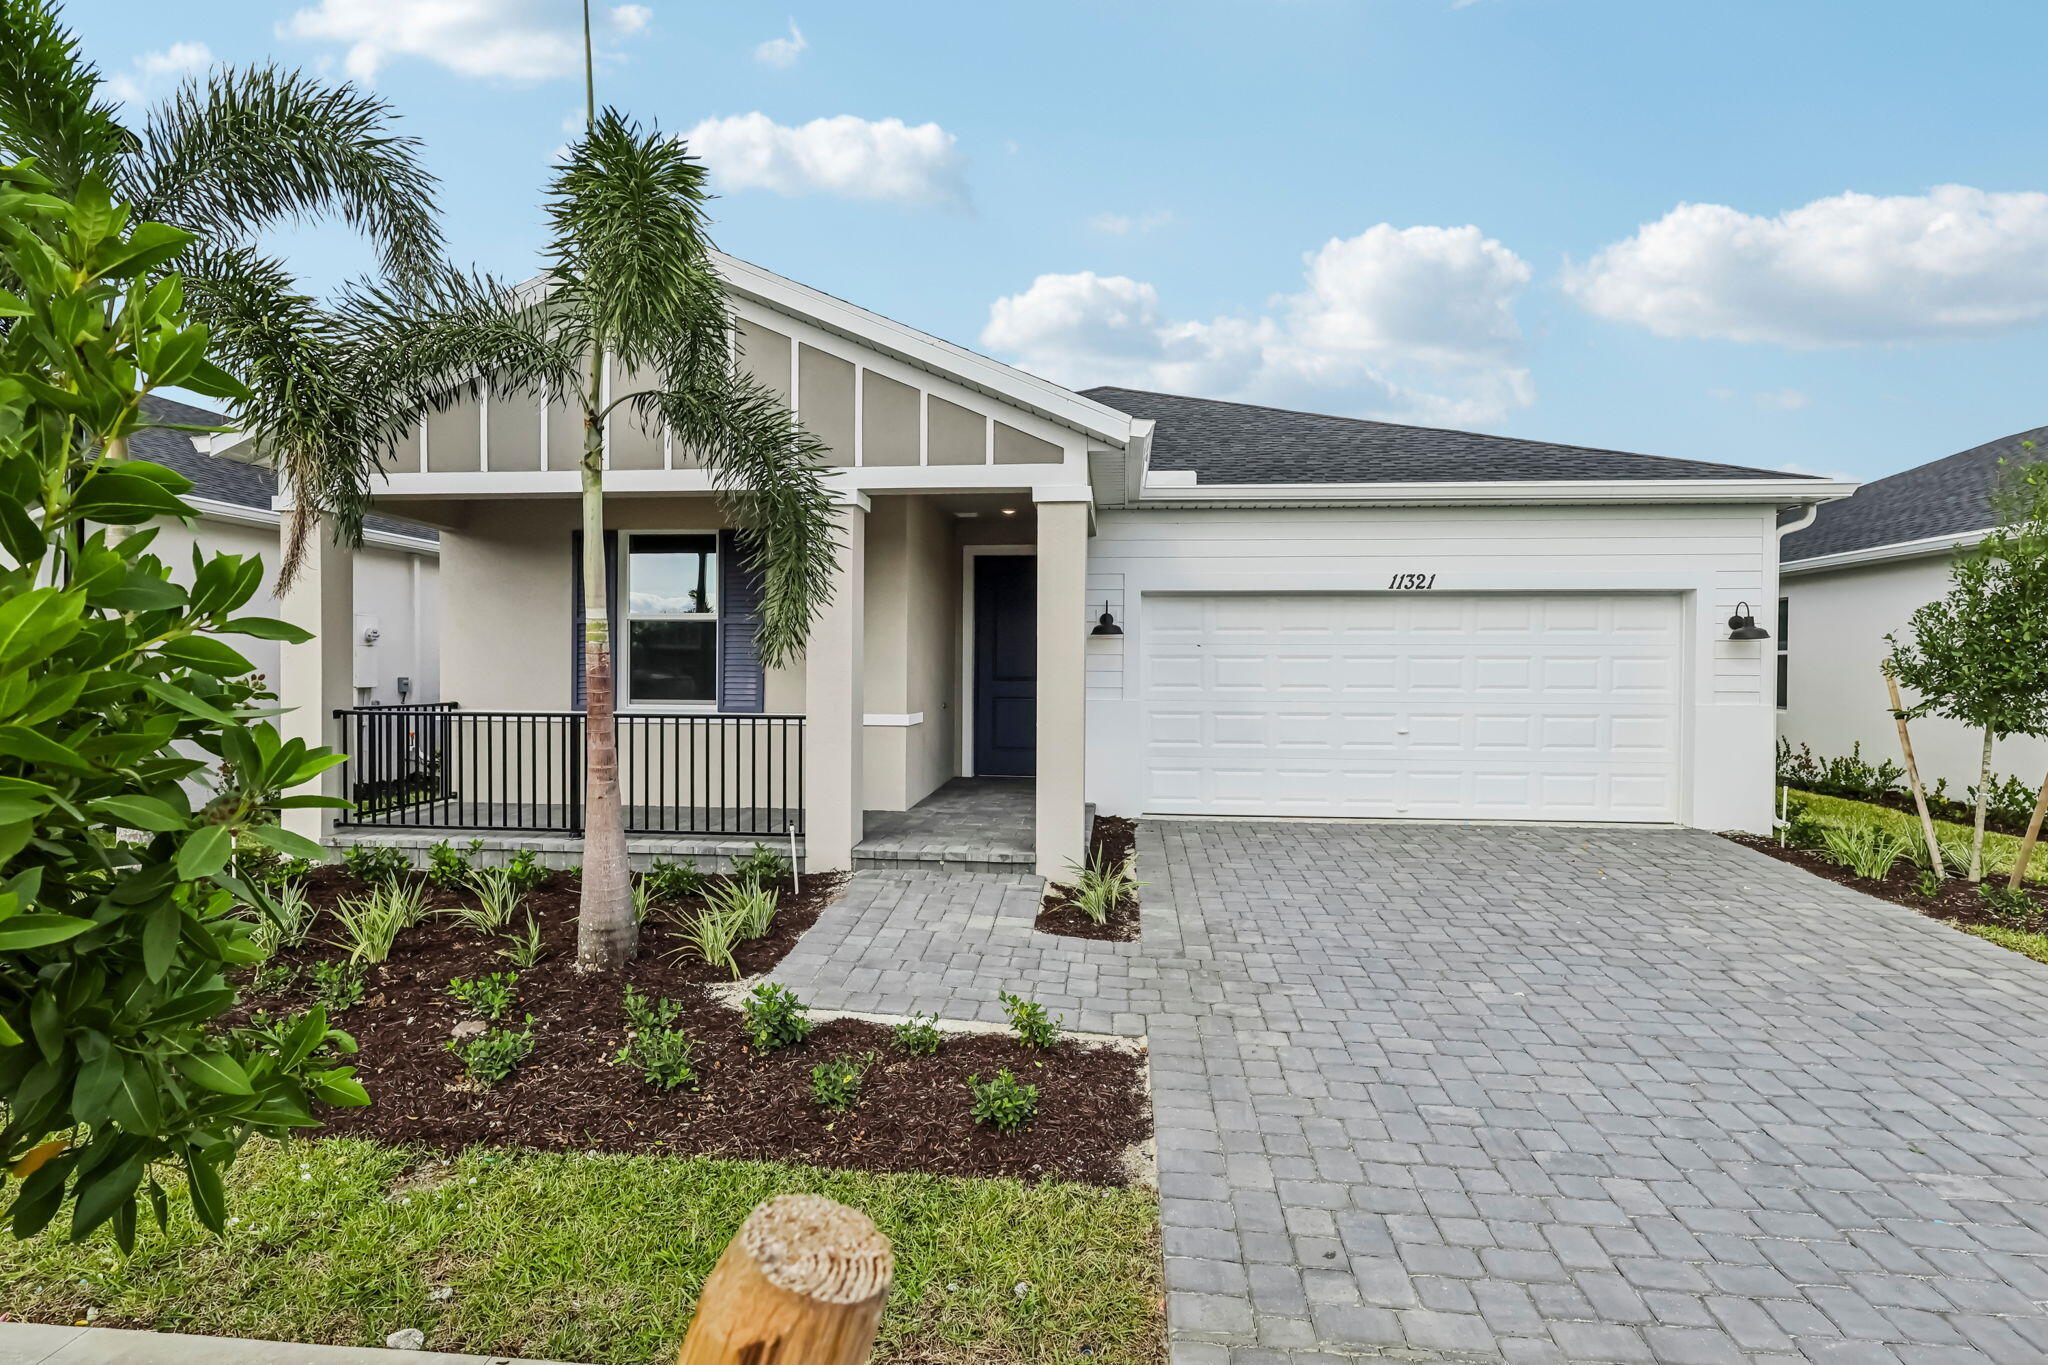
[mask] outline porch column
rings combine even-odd
[[[302,644],[282,643],[276,689],[281,705],[290,709],[278,721],[284,739],[299,738],[310,747],[341,747],[340,730],[331,713],[354,705],[354,549],[334,544],[332,523],[323,516],[309,533],[304,561],[290,590],[279,601],[280,618],[311,633],[314,638]],[[285,828],[325,844],[338,812],[329,808],[290,809],[282,814]],[[344,795],[341,766],[329,770],[292,794]],[[281,518],[279,565],[290,538],[292,517],[288,509]]]
[[[805,871],[851,871],[854,848],[863,838],[864,605],[865,541],[869,502],[857,492],[840,505],[839,538],[841,549],[830,602],[812,625],[805,655]]]
[[[1036,579],[1037,658],[1036,707],[1036,869],[1040,876],[1066,882],[1086,856],[1084,774],[1085,752],[1085,653],[1087,541],[1091,503],[1089,489],[1048,487],[1036,490],[1037,546]]]

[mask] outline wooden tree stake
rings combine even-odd
[[[677,1365],[861,1365],[869,1358],[893,1275],[893,1254],[888,1240],[865,1214],[817,1195],[783,1195],[762,1203],[745,1220],[706,1281],[694,1320],[680,1350]]]
[[[2015,890],[2019,889],[2048,814],[2048,779],[2044,779],[2034,810],[2008,880],[2008,888]]]
[[[1937,835],[1924,790],[1910,738],[1899,689],[1889,667],[1881,665],[1902,749],[1911,789],[1927,845],[1931,867],[1937,877],[1945,877],[1946,873]]]

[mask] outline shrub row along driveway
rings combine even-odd
[[[1131,945],[1032,936],[1030,883],[996,876],[863,873],[777,974],[820,1006],[995,1018],[995,989],[1027,987],[1088,1026],[1147,1032],[1151,1042],[1175,1365],[1261,1365],[1396,1352],[1518,1361],[2037,1362],[2048,1358],[2048,968],[1699,832],[1148,821],[1140,831],[1146,938]]]

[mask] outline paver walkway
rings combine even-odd
[[[2048,968],[1700,832],[1147,821],[1139,833],[1146,936],[1140,944],[1096,944],[1032,934],[1034,884],[1008,875],[863,872],[776,974],[821,1007],[998,1019],[997,989],[1023,989],[1068,1013],[1070,1026],[1150,1036],[1175,1365],[1270,1365],[1361,1357],[1593,1362],[1801,1361],[1925,1365],[2048,1360]]]

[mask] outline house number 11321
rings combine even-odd
[[[1392,576],[1389,585],[1390,590],[1426,590],[1434,587],[1436,574],[1398,573]]]

